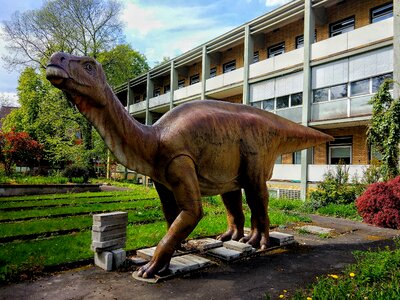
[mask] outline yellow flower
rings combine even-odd
[[[312,300],[312,297],[308,297],[305,299],[309,300]]]
[[[284,293],[287,293],[287,290],[283,290]]]
[[[331,274],[327,275],[335,279],[338,279],[338,275],[334,274]]]
[[[284,295],[280,294],[282,295],[279,295],[279,298],[282,298],[280,299],[284,298]]]
[[[350,277],[355,277],[355,273],[352,272],[350,273],[349,274]]]

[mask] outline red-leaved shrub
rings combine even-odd
[[[381,182],[371,184],[368,188],[356,201],[358,212],[365,222],[371,224],[383,227],[396,229],[400,229],[400,175],[394,179],[385,183]]]

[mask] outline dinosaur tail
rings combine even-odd
[[[293,123],[291,124],[286,124],[285,135],[282,139],[280,146],[281,153],[289,153],[313,147],[314,146],[334,140],[335,139],[331,136],[314,129]]]

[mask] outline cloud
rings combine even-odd
[[[292,1],[293,0],[265,0],[265,3],[266,7],[279,6],[280,6]]]

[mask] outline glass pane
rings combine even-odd
[[[275,164],[282,164],[282,155],[278,156],[278,157],[275,162]]]
[[[351,96],[367,94],[369,93],[369,79],[366,79],[362,80],[354,82],[351,83]]]
[[[331,147],[330,150],[330,163],[332,164],[336,164],[340,163],[349,164],[351,163],[351,147],[349,146],[347,147]]]
[[[324,88],[320,89],[314,90],[313,95],[313,101],[314,103],[319,102],[328,101],[328,93],[329,89],[327,88]]]
[[[343,85],[334,86],[330,88],[331,98],[331,100],[333,100],[347,97],[347,84],[341,84]]]
[[[277,97],[276,100],[277,101],[276,108],[278,109],[282,108],[286,108],[289,107],[289,96],[280,96],[282,97]]]
[[[390,3],[374,9],[373,10],[371,14],[372,18],[372,23],[375,23],[384,20],[388,18],[393,17],[393,3]]]
[[[251,103],[251,106],[258,108],[262,109],[261,108],[261,106],[262,102],[260,101],[256,102]]]
[[[302,105],[302,93],[295,93],[297,94],[292,94],[291,97],[291,106],[297,106]]]
[[[296,151],[298,152],[294,152],[293,155],[293,163],[296,164],[301,164],[301,151]]]
[[[269,111],[275,110],[274,109],[274,99],[269,99],[264,101],[263,102],[263,109]]]
[[[375,93],[376,93],[381,85],[384,81],[386,79],[393,79],[393,74],[391,73],[387,73],[389,74],[380,75],[372,78],[372,92]],[[393,83],[394,82],[390,83],[390,89],[393,89]]]

